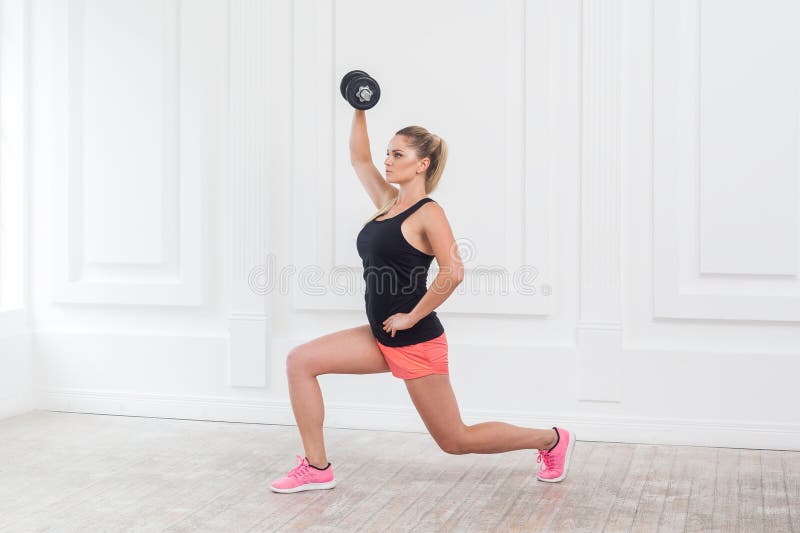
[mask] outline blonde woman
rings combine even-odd
[[[333,488],[336,483],[323,441],[324,406],[317,376],[330,373],[361,374],[390,372],[404,382],[414,404],[430,434],[443,451],[450,454],[497,453],[522,449],[537,449],[538,480],[557,483],[566,476],[574,443],[574,433],[560,427],[549,429],[531,429],[495,421],[469,425],[463,423],[448,376],[448,346],[445,331],[434,310],[446,300],[463,278],[463,267],[448,220],[442,207],[429,196],[439,184],[447,159],[447,144],[443,139],[419,126],[406,127],[397,132],[389,142],[385,162],[386,179],[373,164],[367,132],[365,110],[354,110],[350,141],[352,166],[378,211],[363,227],[355,240],[364,268],[367,324],[326,335],[292,348],[287,359],[287,373],[292,407],[304,447],[305,457],[297,456],[298,465],[271,485],[272,491],[284,493]],[[430,287],[426,288],[428,268],[435,257],[440,271]]]

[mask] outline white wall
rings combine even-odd
[[[34,408],[32,337],[30,329],[26,267],[28,263],[26,246],[28,210],[26,169],[27,145],[26,108],[28,32],[26,26],[26,3],[21,0],[0,0],[0,419],[29,411]]]
[[[54,410],[293,424],[284,374],[285,355],[292,346],[324,334],[366,322],[355,234],[373,208],[348,164],[347,143],[351,110],[338,94],[339,78],[354,67],[369,71],[382,84],[382,100],[367,116],[377,164],[393,131],[418,123],[448,139],[451,159],[435,197],[445,209],[465,257],[468,277],[438,312],[449,334],[451,378],[465,421],[501,420],[540,427],[562,424],[575,429],[580,439],[800,450],[795,378],[800,370],[800,283],[798,279],[798,71],[798,42],[790,24],[800,13],[791,2],[728,4],[682,0],[583,2],[407,2],[399,9],[349,0],[109,2],[36,0],[33,4],[33,290],[37,407]],[[321,377],[329,426],[425,430],[400,380],[386,375]],[[511,276],[535,268],[534,295],[519,290],[491,295],[470,288],[488,267]],[[256,291],[248,277],[270,261],[269,274],[287,276],[289,290]],[[337,294],[328,276],[359,284]],[[317,294],[304,274],[321,274]]]
[[[0,311],[0,419],[6,418],[30,411],[36,407],[36,401],[34,397],[34,379],[33,336],[28,325],[25,310],[14,311]]]

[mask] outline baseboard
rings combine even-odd
[[[755,424],[749,421],[696,420],[553,413],[549,415],[533,415],[517,412],[463,410],[462,418],[466,424],[495,420],[527,427],[548,428],[554,425],[563,426],[575,431],[578,441],[633,443],[800,451],[800,425],[768,422]],[[39,409],[49,411],[229,422],[270,424],[295,426],[295,422],[290,403],[286,401],[246,400],[221,397],[165,395],[110,391],[59,389],[38,391]],[[403,406],[354,404],[325,402],[325,426],[335,428],[419,432],[428,432],[415,409]]]

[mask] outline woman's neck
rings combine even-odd
[[[401,206],[409,206],[414,203],[418,201],[422,198],[428,196],[424,189],[420,190],[415,188],[412,190],[408,190],[401,188],[397,200],[396,205]]]

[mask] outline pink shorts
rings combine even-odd
[[[393,375],[402,379],[411,379],[432,374],[448,374],[448,348],[446,335],[444,331],[439,337],[419,343],[405,346],[395,347],[388,346],[376,341]]]

